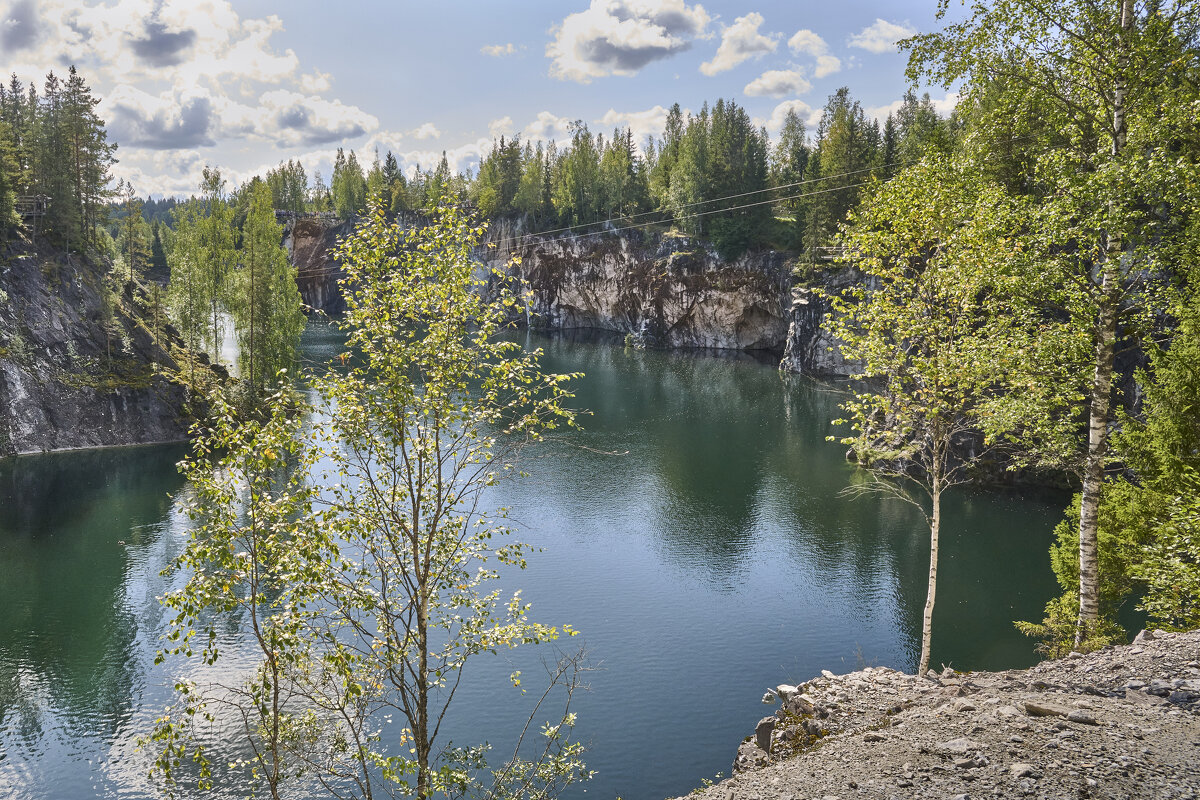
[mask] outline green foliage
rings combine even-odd
[[[1140,606],[1164,627],[1176,630],[1190,630],[1200,626],[1200,477],[1195,470],[1188,468],[1177,476],[1180,493],[1168,499],[1167,504],[1160,512],[1166,519],[1131,570],[1133,576],[1145,582],[1146,593]]]
[[[994,377],[979,355],[978,331],[986,316],[980,302],[992,207],[997,201],[994,189],[978,184],[969,168],[939,159],[927,159],[875,189],[851,219],[843,237],[867,279],[846,294],[832,298],[831,332],[842,344],[843,355],[862,364],[861,378],[875,384],[842,404],[854,433],[841,441],[854,449],[860,463],[872,469],[872,480],[858,486],[862,490],[888,493],[911,502],[924,513],[930,528],[931,558],[918,673],[928,670],[937,573],[942,497],[945,491],[968,480],[970,461],[960,453],[973,428],[972,414],[991,388]]]
[[[998,168],[984,167],[1030,201],[1026,227],[1012,229],[1031,258],[1008,260],[1013,271],[998,271],[995,295],[1006,300],[1013,319],[1004,371],[1007,381],[981,418],[990,435],[1013,437],[1038,461],[1074,471],[1082,478],[1079,518],[1076,646],[1083,646],[1102,623],[1101,501],[1110,460],[1110,433],[1114,421],[1113,390],[1117,349],[1165,309],[1156,286],[1170,268],[1164,258],[1174,250],[1178,219],[1163,218],[1162,208],[1196,207],[1194,200],[1180,197],[1194,192],[1196,156],[1181,149],[1175,132],[1195,125],[1180,118],[1177,109],[1194,107],[1197,66],[1194,56],[1200,9],[1185,0],[1146,5],[1127,0],[1112,4],[999,0],[974,6],[964,20],[908,40],[910,79],[965,84],[968,151],[980,157],[1007,134],[997,123],[1018,111],[1017,132],[1025,132],[1037,147],[1014,157],[1012,145],[998,147]],[[949,8],[942,0],[939,17]]]
[[[330,192],[334,211],[341,218],[348,219],[358,214],[365,208],[367,195],[366,181],[361,168],[353,151],[347,156],[341,147],[337,149],[330,186]]]
[[[15,211],[15,203],[17,194],[18,168],[11,133],[11,129],[6,121],[0,116],[0,242],[4,241],[19,221]]]
[[[1112,533],[1138,545],[1130,549],[1128,575],[1142,583],[1143,594],[1141,607],[1156,621],[1169,628],[1190,628],[1200,626],[1200,592],[1200,530],[1198,526],[1200,454],[1200,313],[1191,286],[1174,303],[1178,322],[1168,346],[1151,350],[1150,369],[1140,375],[1144,393],[1143,416],[1122,415],[1122,428],[1115,441],[1116,450],[1136,480],[1115,480],[1105,498],[1104,509],[1109,512]]]
[[[117,244],[123,263],[123,272],[127,280],[132,282],[148,268],[151,258],[152,231],[142,215],[142,202],[136,195],[132,185],[120,180],[116,192],[121,199],[123,216],[120,222]]]
[[[806,248],[825,246],[832,241],[839,225],[858,201],[863,185],[871,180],[871,169],[880,165],[882,139],[876,122],[868,123],[860,103],[851,98],[848,88],[842,87],[829,98],[816,131],[816,145],[808,163],[808,179],[813,182],[804,189],[813,194],[802,204],[803,212],[797,215],[797,224],[802,224],[801,238]]]
[[[531,621],[519,592],[505,598],[488,586],[502,567],[523,568],[527,549],[511,540],[503,511],[487,511],[481,503],[485,490],[515,473],[517,452],[552,430],[573,424],[566,376],[543,374],[535,354],[497,337],[518,303],[509,293],[485,301],[470,253],[482,233],[451,205],[433,209],[431,225],[406,230],[388,222],[382,207],[375,206],[337,253],[346,270],[348,368],[311,379],[316,406],[308,409],[295,392],[283,391],[263,406],[263,419],[238,417],[229,403],[217,398],[214,429],[200,438],[186,468],[198,494],[190,510],[200,523],[177,567],[192,572],[187,585],[166,599],[176,615],[165,657],[199,658],[212,667],[222,658],[217,631],[233,614],[254,631],[258,669],[244,684],[179,683],[179,705],[160,720],[152,739],[162,753],[157,766],[168,781],[181,778],[190,757],[201,786],[216,782],[224,770],[207,755],[206,725],[229,718],[250,755],[228,766],[274,796],[293,796],[317,785],[355,795],[553,797],[568,784],[588,778],[573,732],[570,695],[577,686],[578,659],[567,659],[550,677],[567,693],[563,711],[543,727],[538,745],[520,747],[502,764],[488,764],[485,747],[438,749],[438,731],[466,663],[479,654],[556,639],[561,630]],[[267,202],[267,191],[254,190],[249,223]],[[382,730],[393,714],[398,725],[384,741]]]
[[[1102,500],[1098,544],[1100,581],[1098,591],[1100,615],[1089,627],[1082,641],[1076,642],[1078,611],[1079,576],[1079,494],[1075,495],[1064,520],[1057,525],[1054,532],[1055,540],[1050,549],[1051,567],[1064,594],[1047,602],[1045,617],[1040,623],[1016,622],[1017,628],[1027,635],[1041,640],[1038,649],[1052,657],[1061,657],[1074,650],[1085,652],[1128,640],[1126,634],[1117,621],[1119,611],[1137,585],[1132,574],[1132,566],[1141,556],[1145,541],[1141,536],[1150,532],[1145,528],[1129,526],[1130,517],[1119,495],[1131,485],[1124,482],[1109,482]]]
[[[242,247],[240,251],[241,269],[236,272],[228,294],[239,346],[239,366],[253,396],[261,395],[278,371],[288,371],[294,367],[296,350],[305,322],[296,280],[296,271],[282,246],[282,229],[275,218],[270,190],[265,182],[255,180],[247,188],[250,202],[243,233]]]
[[[295,212],[305,212],[308,195],[308,180],[303,166],[298,161],[290,160],[285,163],[281,163],[275,168],[268,170],[265,179],[271,195],[271,204],[274,209]]]
[[[25,88],[14,74],[7,88],[0,85],[0,123],[7,128],[9,165],[0,167],[0,210],[6,181],[14,194],[22,196],[46,195],[50,201],[45,216],[37,219],[37,232],[63,245],[80,249],[95,247],[98,229],[105,220],[105,207],[109,198],[110,168],[114,161],[115,145],[108,142],[104,124],[94,111],[98,101],[75,68],[70,67],[65,82],[52,72],[48,73],[40,96],[33,84]],[[4,229],[4,221],[0,219],[0,232]]]
[[[1063,658],[1073,651],[1089,652],[1101,649],[1111,644],[1124,642],[1126,638],[1125,631],[1109,619],[1102,618],[1088,625],[1082,638],[1077,641],[1078,631],[1078,608],[1079,602],[1077,592],[1067,592],[1047,602],[1044,619],[1038,623],[1019,621],[1014,623],[1018,630],[1026,635],[1040,640],[1037,650],[1050,658]]]
[[[285,796],[290,783],[303,776],[314,755],[310,729],[314,710],[307,677],[315,666],[312,633],[316,579],[329,552],[328,543],[311,524],[312,488],[296,465],[304,456],[300,431],[304,418],[294,413],[300,398],[283,388],[263,406],[269,412],[265,420],[250,419],[219,395],[212,396],[208,428],[193,442],[194,455],[180,466],[189,480],[189,494],[180,505],[193,523],[187,548],[170,567],[187,575],[185,586],[164,596],[164,605],[173,613],[159,663],[170,657],[195,659],[212,668],[222,656],[219,629],[228,619],[238,619],[250,633],[259,658],[255,673],[248,679],[226,683],[218,671],[209,681],[179,680],[177,703],[158,719],[148,742],[159,750],[154,769],[172,789],[183,780],[194,781],[198,789],[211,789],[221,766],[209,757],[208,726],[233,709],[231,733],[248,746],[250,756],[228,765],[232,771],[248,773],[254,784],[265,784],[270,797]]]

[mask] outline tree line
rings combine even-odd
[[[116,145],[108,141],[104,124],[94,109],[99,101],[73,66],[64,81],[50,71],[40,92],[32,81],[27,87],[13,74],[7,86],[0,84],[0,237],[7,237],[20,222],[16,209],[16,198],[41,196],[50,200],[43,216],[38,219],[39,233],[66,247],[81,250],[98,245],[98,229],[106,221],[110,190],[110,167],[115,161]]]
[[[592,132],[582,120],[571,123],[564,143],[499,137],[473,174],[453,173],[444,154],[432,169],[403,170],[390,151],[365,168],[355,152],[339,148],[328,184],[318,170],[310,179],[301,163],[290,160],[266,172],[275,208],[292,211],[330,212],[346,220],[364,212],[369,197],[380,196],[388,211],[424,210],[445,195],[474,206],[484,219],[521,215],[533,231],[603,224],[651,223],[710,238],[723,254],[733,258],[753,248],[771,247],[811,255],[814,248],[831,245],[837,230],[871,178],[885,179],[932,149],[948,150],[959,127],[955,119],[941,117],[927,94],[919,98],[911,89],[882,125],[870,117],[845,87],[831,95],[811,136],[799,114],[789,110],[774,141],[734,100],[721,99],[693,114],[672,105],[662,135],[637,142],[630,128],[615,128],[609,136]]]

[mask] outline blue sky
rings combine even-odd
[[[100,110],[120,148],[116,174],[132,181],[139,193],[186,194],[194,191],[204,164],[218,165],[235,183],[291,157],[328,176],[336,147],[354,148],[368,164],[375,150],[395,152],[405,166],[430,166],[444,150],[458,169],[470,168],[497,135],[562,140],[567,122],[580,118],[596,132],[630,124],[641,139],[660,130],[665,111],[674,101],[693,111],[721,97],[734,99],[773,133],[787,108],[814,120],[829,94],[844,85],[874,115],[883,116],[906,89],[905,58],[892,44],[897,37],[936,27],[936,2],[806,1],[737,3],[678,0],[600,0],[424,3],[293,0],[287,4],[259,0],[0,0],[0,69],[28,80],[75,63],[103,101]],[[954,96],[933,88],[932,97],[948,112]]]

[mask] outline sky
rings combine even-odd
[[[0,0],[0,75],[16,74],[26,82],[75,65],[98,97],[110,139],[119,145],[113,176],[130,180],[138,194],[187,196],[196,192],[204,166],[217,166],[234,185],[292,158],[329,179],[336,148],[354,149],[365,168],[375,155],[392,151],[406,169],[433,167],[443,152],[457,170],[472,170],[497,136],[564,141],[569,122],[582,119],[594,133],[630,126],[639,142],[659,132],[672,103],[694,112],[720,98],[733,99],[774,136],[790,108],[814,127],[828,96],[844,85],[871,115],[883,119],[909,86],[897,39],[939,27],[934,0],[752,0],[745,2],[667,0],[446,0],[442,2],[329,0]],[[954,94],[939,87],[916,87],[929,92],[944,114],[954,106]]]

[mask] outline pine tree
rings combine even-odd
[[[73,200],[71,204],[78,207],[78,220],[83,240],[92,246],[96,245],[96,232],[104,205],[108,199],[109,168],[115,162],[114,153],[117,145],[108,142],[104,124],[94,110],[100,99],[94,97],[73,65],[64,89],[64,134]]]
[[[118,247],[124,261],[126,273],[131,284],[135,283],[136,277],[146,269],[151,257],[148,227],[142,215],[143,202],[137,197],[133,185],[122,180],[118,183],[117,194],[122,200],[121,211],[123,215],[120,224],[120,234],[118,240]]]

